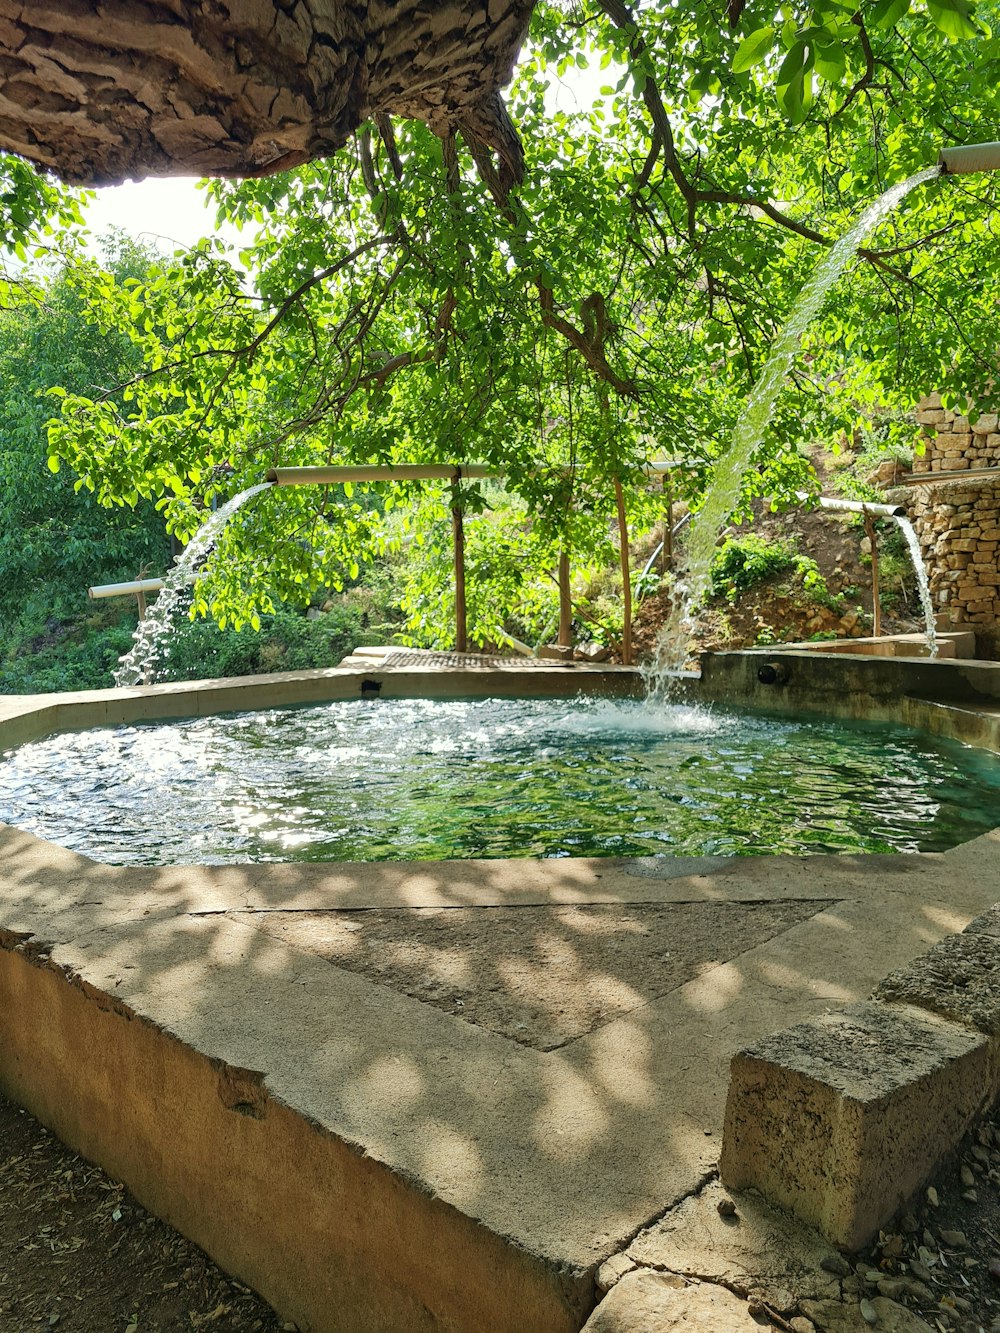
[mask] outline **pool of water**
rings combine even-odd
[[[481,701],[354,701],[58,735],[0,756],[0,819],[109,864],[147,864],[629,855],[673,855],[942,850],[1000,824],[1000,765],[991,754],[902,729],[755,718],[728,712],[634,702],[494,700]]]

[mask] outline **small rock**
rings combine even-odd
[[[895,1301],[904,1294],[907,1288],[906,1280],[899,1278],[882,1278],[877,1284],[879,1294]]]
[[[899,1220],[899,1228],[902,1233],[906,1235],[912,1235],[917,1233],[919,1229],[919,1223],[916,1217],[911,1213],[904,1213]]]
[[[815,1333],[815,1326],[810,1320],[803,1316],[796,1316],[789,1321],[789,1327],[793,1333]]]
[[[936,1266],[939,1260],[936,1250],[931,1250],[924,1246],[918,1247],[918,1259],[925,1265],[930,1268]]]
[[[730,1198],[722,1198],[717,1205],[717,1210],[720,1216],[725,1217],[735,1217],[737,1214],[737,1209],[735,1204]]]
[[[928,1267],[918,1259],[914,1258],[909,1261],[909,1265],[910,1271],[916,1279],[924,1283],[930,1283],[932,1279],[932,1275]]]
[[[850,1266],[843,1256],[838,1254],[830,1254],[821,1260],[820,1267],[825,1271],[839,1277],[847,1277],[851,1272]]]
[[[962,1249],[966,1248],[967,1242],[964,1232],[956,1230],[946,1230],[940,1231],[940,1237],[943,1243],[951,1248]]]
[[[939,1206],[939,1198],[935,1186],[928,1186],[926,1193],[926,1198],[928,1203],[931,1207],[936,1208]]]
[[[902,1255],[904,1244],[903,1236],[900,1234],[889,1235],[880,1248],[884,1257],[891,1258],[898,1258]]]
[[[937,1242],[936,1239],[931,1231],[925,1228],[922,1239],[923,1239],[923,1246],[930,1250],[936,1250],[937,1246]]]
[[[862,1299],[859,1306],[859,1312],[866,1323],[873,1326],[877,1323],[878,1317],[876,1310],[872,1303],[866,1299]]]
[[[993,1278],[1000,1280],[1000,1258],[995,1257],[989,1261],[988,1271]]]
[[[970,1189],[962,1192],[962,1198],[971,1203],[978,1203],[978,1192],[974,1189]]]
[[[968,1165],[962,1164],[960,1175],[962,1185],[967,1188],[972,1188],[975,1184],[975,1175]]]

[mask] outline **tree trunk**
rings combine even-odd
[[[0,145],[73,182],[104,186],[133,176],[187,174],[241,177],[267,175],[335,152],[364,120],[385,112],[424,120],[440,133],[456,127],[473,142],[497,154],[501,178],[519,180],[523,165],[520,143],[497,90],[509,80],[535,0],[398,0],[394,3],[350,4],[345,0],[79,0],[49,0],[44,5],[0,0]]]

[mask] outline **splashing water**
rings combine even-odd
[[[925,568],[916,532],[908,518],[894,514],[894,519],[906,542],[918,584],[918,590],[925,622],[925,631],[929,656],[935,659],[938,655],[938,647],[936,633],[935,615]]]
[[[172,617],[182,593],[192,578],[199,564],[208,554],[232,516],[249,500],[259,493],[274,486],[274,482],[264,482],[239,493],[213,513],[192,539],[167,575],[155,603],[144,618],[140,620],[135,632],[133,646],[113,676],[117,687],[125,687],[153,683],[162,641],[169,630]]]
[[[720,532],[739,502],[743,475],[762,439],[775,402],[794,359],[807,326],[819,312],[828,293],[869,234],[914,188],[940,174],[940,166],[929,167],[894,185],[866,208],[852,227],[826,252],[799,296],[783,329],[776,338],[763,372],[750,393],[727,450],[718,461],[702,507],[690,525],[684,569],[678,584],[680,594],[674,611],[659,638],[655,663],[648,673],[648,686],[653,695],[666,692],[689,654],[694,612],[708,590],[711,564]]]

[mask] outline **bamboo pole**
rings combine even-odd
[[[628,533],[623,491],[620,479],[616,476],[614,480],[615,495],[618,520],[621,566],[623,582],[623,629],[622,652],[624,665],[632,665],[632,604]]]
[[[873,614],[873,637],[880,637],[882,632],[881,620],[879,557],[876,531],[873,517],[866,511],[864,515],[864,528],[871,547]]]
[[[558,646],[565,648],[572,648],[572,631],[573,611],[571,593],[571,586],[569,557],[567,551],[562,551],[559,557],[558,574],[559,596],[559,619]]]
[[[455,604],[456,637],[455,650],[460,653],[467,652],[467,623],[464,524],[457,477],[454,477],[453,501],[451,511],[454,554]]]

